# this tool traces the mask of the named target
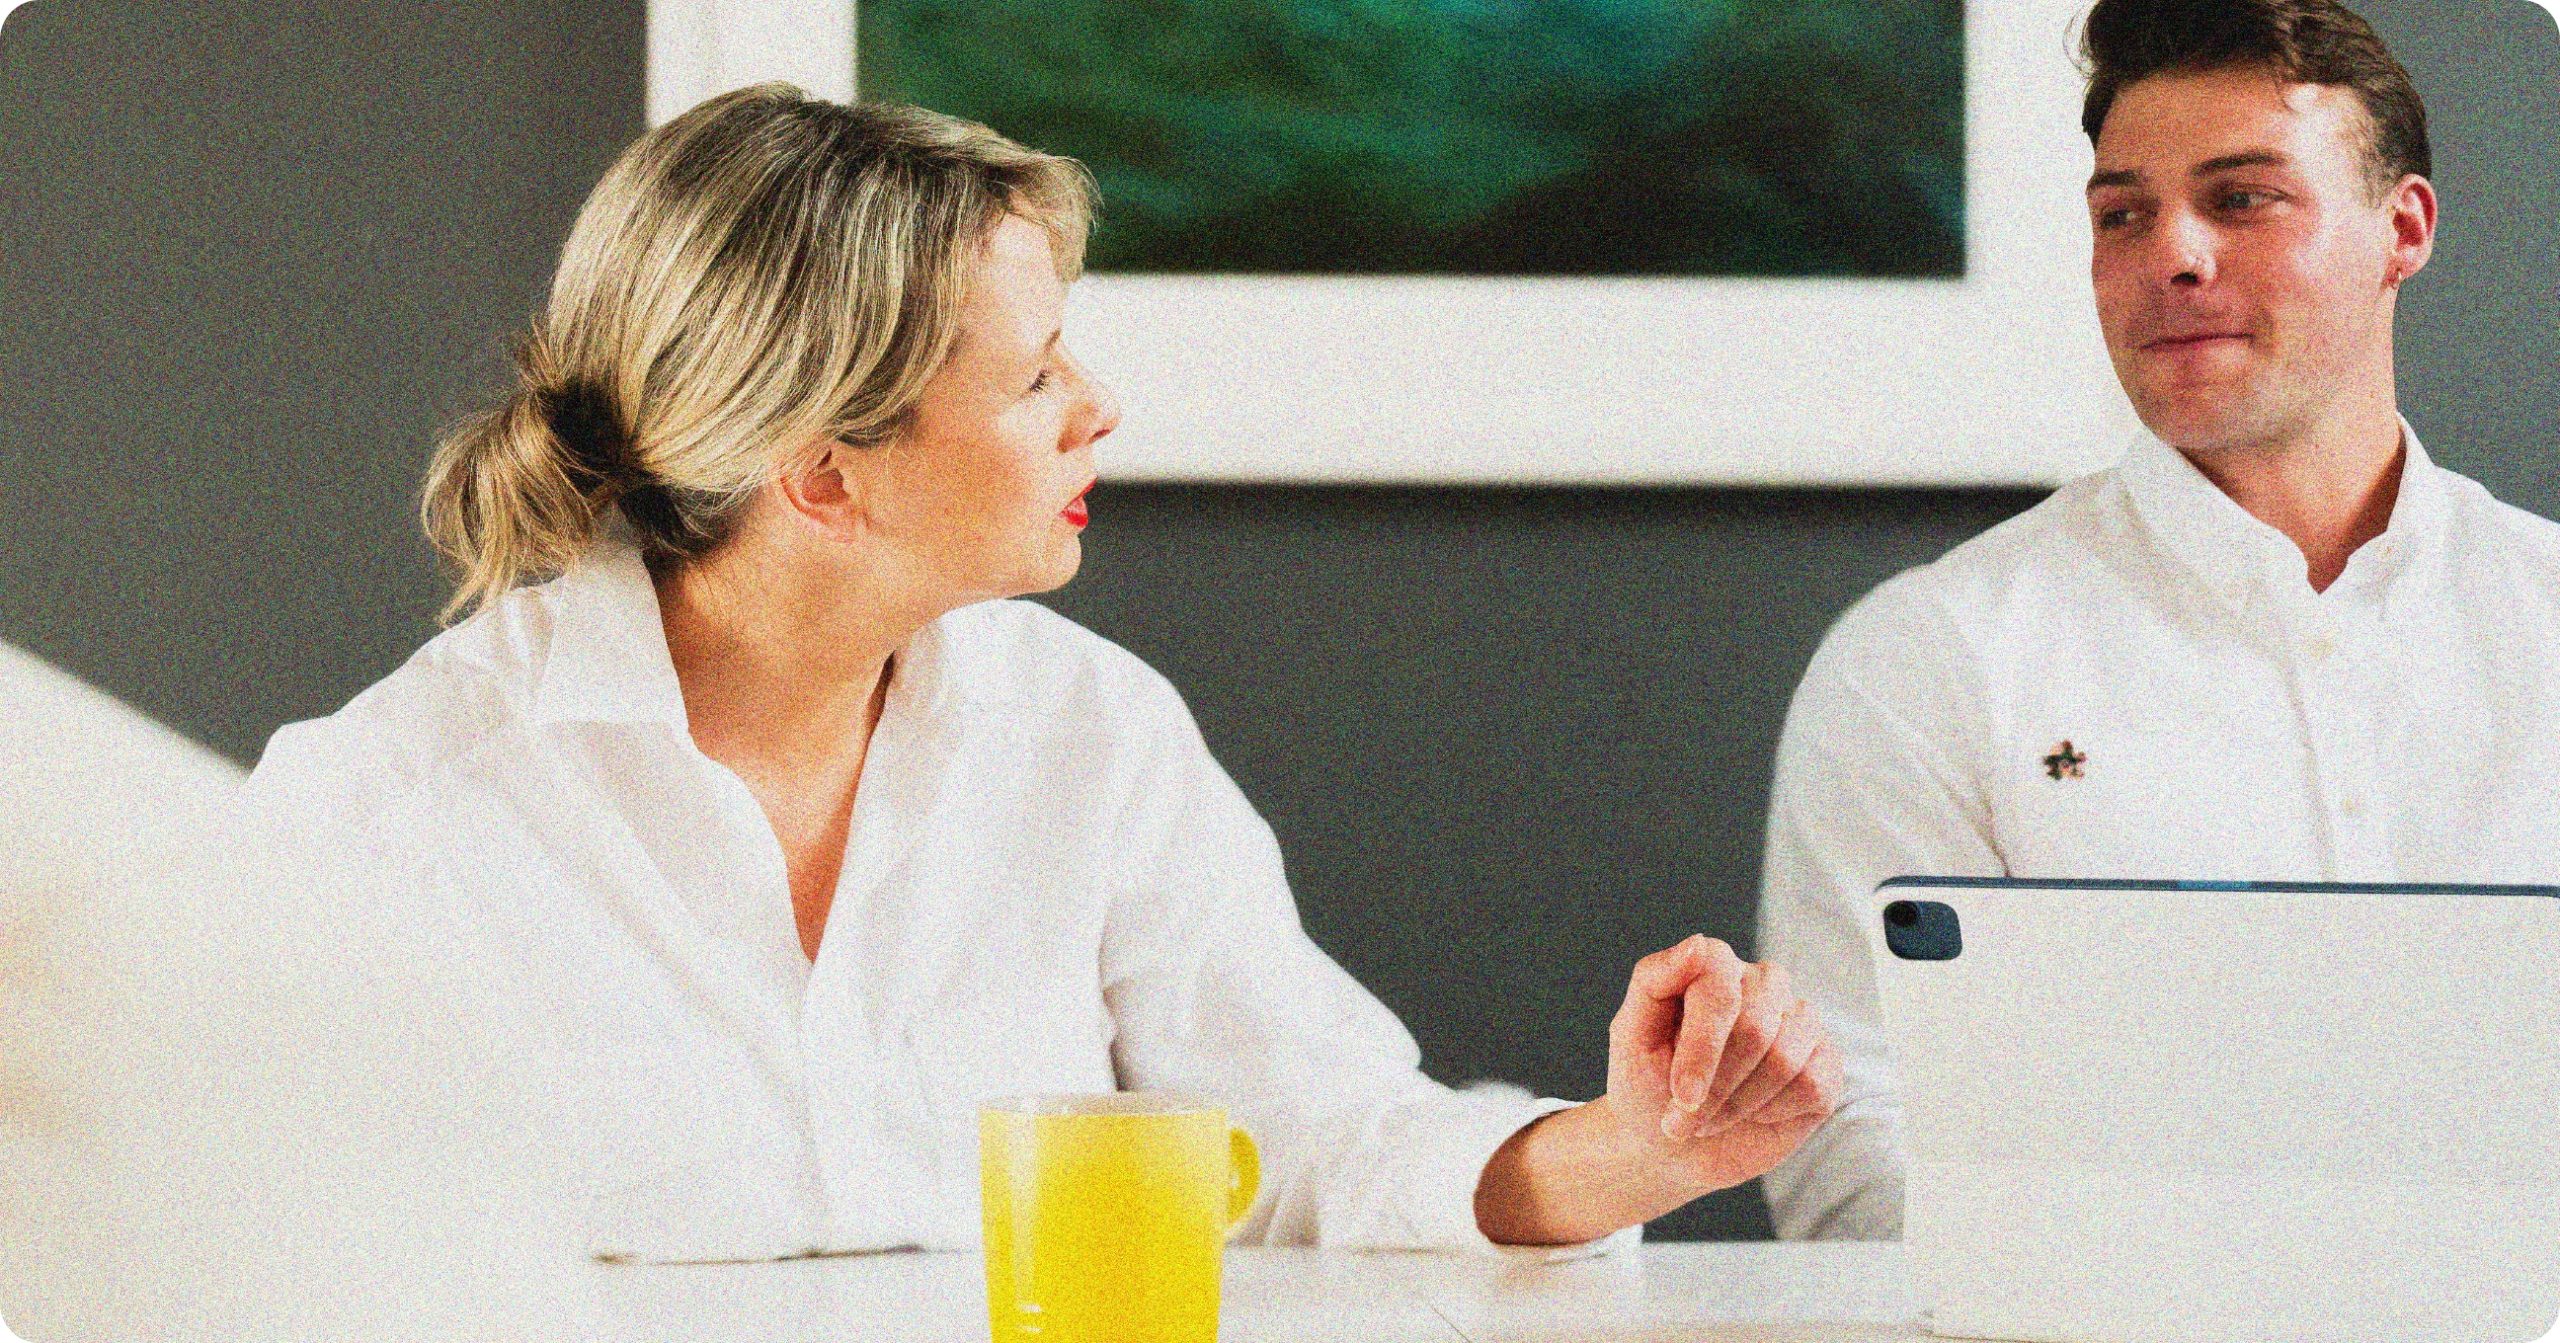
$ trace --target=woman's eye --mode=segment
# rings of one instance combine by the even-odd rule
[[[1050,372],[1044,368],[1035,377],[1029,388],[1030,394],[1036,394],[1046,389],[1050,382]]]

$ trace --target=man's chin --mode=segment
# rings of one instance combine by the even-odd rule
[[[2272,418],[2259,398],[2247,394],[2243,389],[2226,386],[2188,386],[2135,397],[2135,408],[2144,425],[2162,441],[2181,450],[2205,452],[2245,449],[2263,445],[2269,438],[2268,421]]]

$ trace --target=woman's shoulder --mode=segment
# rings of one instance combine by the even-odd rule
[[[251,777],[252,792],[269,797],[296,796],[307,806],[330,798],[379,802],[407,793],[453,760],[474,752],[518,721],[528,666],[536,665],[548,632],[547,616],[531,590],[520,590],[429,640],[395,669],[327,716],[286,724],[272,734]]]
[[[1049,608],[1026,599],[983,602],[949,613],[937,623],[947,680],[958,691],[979,704],[1032,714],[1051,713],[1089,726],[1099,723],[1137,730],[1189,723],[1188,708],[1172,683],[1131,651]]]

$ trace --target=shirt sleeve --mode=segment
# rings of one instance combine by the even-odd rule
[[[1262,1154],[1262,1191],[1237,1233],[1244,1242],[1358,1249],[1457,1249],[1565,1258],[1634,1243],[1642,1229],[1635,1226],[1588,1246],[1527,1249],[1494,1246],[1475,1222],[1474,1194],[1485,1165],[1500,1146],[1528,1123],[1573,1104],[1494,1084],[1453,1091],[1421,1073],[1419,1048],[1400,1021],[1303,933],[1273,834],[1208,750],[1176,697],[1163,742],[1136,785],[1124,835],[1135,860],[1115,898],[1104,942],[1103,991],[1115,1026],[1114,1063],[1124,1088],[1185,1090],[1218,1098]]]
[[[1779,748],[1768,827],[1757,956],[1785,967],[1803,995],[1816,1004],[1844,1059],[1846,1084],[1839,1110],[1793,1154],[1763,1178],[1774,1224],[1781,1238],[1894,1239],[1901,1235],[1904,1183],[1902,1120],[1870,957],[1869,904],[1876,886],[1897,876],[2002,876],[1970,744],[1984,739],[1978,676],[1966,667],[1961,637],[1905,576],[1877,591],[1842,619],[1817,654],[1791,705]]]

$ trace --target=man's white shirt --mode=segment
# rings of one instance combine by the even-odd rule
[[[337,868],[329,918],[395,935],[417,954],[379,958],[422,1012],[445,1017],[429,1053],[475,1057],[471,1075],[407,1084],[433,1108],[468,1107],[450,1129],[512,1172],[470,1196],[551,1203],[607,1258],[736,1259],[907,1246],[973,1247],[979,1231],[976,1106],[1001,1094],[1174,1088],[1220,1101],[1262,1146],[1263,1192],[1240,1232],[1249,1241],[1353,1247],[1485,1248],[1472,1200],[1485,1161],[1514,1131],[1565,1104],[1502,1088],[1455,1092],[1426,1078],[1406,1029],[1302,932],[1272,833],[1211,756],[1175,690],[1131,655],[1036,605],[970,606],[931,624],[895,657],[884,713],[865,762],[840,881],[814,965],[800,947],[780,849],[753,796],[693,745],[646,568],[629,545],[609,541],[563,579],[517,592],[442,636],[335,716],[278,732],[248,789],[265,818]]]
[[[2310,588],[2303,555],[2284,534],[2248,514],[2173,449],[2145,435],[2119,467],[2090,476],[1935,562],[1885,583],[1843,617],[1824,642],[1795,698],[1778,751],[1757,954],[1788,968],[1842,1045],[1849,1082],[1840,1112],[1765,1182],[1781,1235],[1883,1238],[1900,1234],[1902,1193],[1901,1121],[1869,962],[1869,895],[1894,876],[2560,883],[2560,526],[2494,500],[2476,483],[2435,466],[2404,424],[2405,465],[2389,530],[2360,549],[2325,594]]]

